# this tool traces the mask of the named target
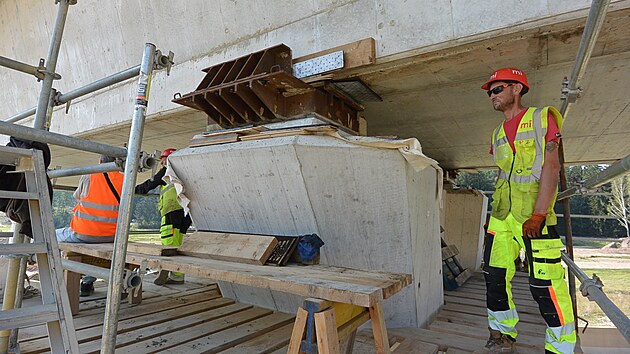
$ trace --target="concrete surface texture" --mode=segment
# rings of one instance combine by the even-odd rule
[[[500,0],[474,1],[315,0],[297,3],[289,1],[205,1],[201,0],[157,2],[129,1],[92,2],[79,0],[70,9],[57,69],[63,77],[54,87],[64,92],[138,64],[144,42],[154,42],[162,51],[174,51],[176,64],[168,78],[164,71],[154,74],[143,149],[163,148],[166,140],[176,147],[185,146],[193,133],[205,129],[205,116],[170,103],[175,92],[187,93],[194,89],[203,76],[202,68],[280,43],[291,46],[294,58],[369,37],[376,40],[377,64],[363,69],[338,72],[336,78],[360,77],[384,98],[383,102],[365,104],[369,135],[398,135],[402,137],[417,136],[428,154],[447,168],[479,167],[491,165],[486,151],[489,133],[502,118],[491,107],[480,85],[496,67],[517,66],[529,74],[532,87],[525,103],[533,105],[558,104],[562,78],[570,73],[590,2],[585,0],[539,1]],[[573,162],[615,160],[630,153],[630,146],[618,143],[630,133],[628,99],[623,88],[628,79],[627,63],[630,55],[630,28],[627,24],[630,0],[613,1],[584,81],[585,95],[576,105],[566,126],[567,160]],[[125,143],[133,108],[135,84],[134,79],[73,102],[67,115],[63,113],[66,107],[58,107],[53,118],[52,131],[81,136],[118,145]],[[54,2],[8,0],[0,2],[0,54],[32,64],[46,54],[56,11]],[[33,77],[2,68],[0,74],[4,89],[1,93],[0,117],[8,117],[34,106],[40,88]],[[55,147],[53,165],[69,167],[92,163],[90,154]]]
[[[184,192],[190,200],[190,212],[197,229],[202,230],[296,236],[317,233],[325,243],[321,250],[321,263],[352,268],[413,274],[414,283],[385,302],[385,314],[391,327],[415,327],[425,325],[442,305],[442,285],[439,231],[439,196],[436,192],[438,183],[436,170],[430,166],[416,173],[397,150],[358,146],[327,136],[298,136],[249,141],[181,150],[169,158],[169,162],[185,188]],[[222,294],[240,301],[278,310],[293,312],[302,299],[281,293],[220,283]]]

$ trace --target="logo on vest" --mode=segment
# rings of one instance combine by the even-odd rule
[[[532,126],[532,122],[531,120],[527,122],[523,122],[520,124],[520,128],[531,128]]]
[[[524,171],[521,169],[517,169],[516,172],[518,174],[520,174]]]
[[[546,275],[544,271],[541,270],[543,269],[539,269],[537,273],[539,275]]]

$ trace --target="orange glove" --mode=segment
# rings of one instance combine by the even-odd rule
[[[542,229],[544,225],[546,218],[546,214],[541,214],[533,213],[531,217],[522,225],[523,237],[534,238],[540,238]]]

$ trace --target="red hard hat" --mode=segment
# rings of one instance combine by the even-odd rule
[[[160,158],[163,158],[168,156],[177,150],[174,148],[168,148],[164,150],[161,155]]]
[[[487,82],[480,87],[484,90],[489,90],[490,86],[493,82],[502,81],[514,81],[519,83],[523,85],[524,87],[522,94],[526,94],[529,90],[529,86],[527,77],[524,72],[516,68],[503,68],[494,72],[490,77]]]

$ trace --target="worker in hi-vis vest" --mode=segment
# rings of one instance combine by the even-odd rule
[[[153,189],[160,186],[160,195],[158,203],[158,208],[161,215],[161,222],[160,233],[162,245],[169,246],[181,246],[185,235],[192,222],[189,214],[184,216],[184,211],[177,200],[177,192],[172,184],[168,184],[162,179],[166,172],[167,157],[177,149],[169,148],[164,150],[160,156],[162,167],[159,172],[149,179],[135,187],[135,194],[146,194]],[[162,270],[159,275],[153,282],[158,285],[171,284],[182,284],[184,281],[184,274],[179,272],[171,272]]]
[[[120,172],[105,172],[81,176],[78,186],[73,195],[77,202],[73,210],[73,216],[69,226],[55,230],[58,242],[91,243],[107,243],[114,242],[124,175]],[[81,296],[90,296],[94,290],[93,284],[96,278],[91,276],[83,276],[81,284]],[[115,158],[101,154],[99,163],[115,162]]]
[[[504,119],[494,131],[491,138],[491,153],[499,170],[492,203],[492,210],[485,237],[484,260],[483,271],[487,288],[487,310],[489,323],[490,337],[485,347],[475,353],[514,353],[517,334],[516,325],[519,319],[513,300],[511,289],[511,281],[515,273],[515,261],[521,249],[525,250],[528,263],[530,290],[547,325],[545,340],[545,353],[573,353],[576,340],[575,324],[572,303],[564,277],[565,272],[561,262],[562,242],[555,228],[557,219],[553,209],[557,194],[558,175],[560,170],[558,147],[563,117],[554,107],[523,107],[521,97],[529,91],[528,79],[522,71],[514,68],[503,68],[494,72],[488,81],[481,86],[487,93],[495,110],[503,113]]]

